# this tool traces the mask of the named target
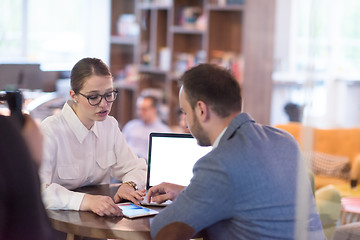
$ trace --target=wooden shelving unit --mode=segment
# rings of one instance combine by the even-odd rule
[[[111,25],[110,48],[110,68],[114,77],[116,87],[118,91],[118,98],[114,103],[110,115],[114,116],[118,120],[121,127],[128,121],[132,119],[135,112],[135,104],[138,87],[136,83],[128,84],[123,84],[118,80],[125,77],[127,68],[132,65],[136,65],[138,61],[137,58],[138,57],[137,48],[139,40],[137,36],[129,34],[123,34],[119,31],[121,26],[119,26],[119,18],[126,14],[131,14],[136,16],[136,2],[132,0],[111,0]]]
[[[119,88],[122,96],[117,103],[115,114],[122,127],[129,120],[135,117],[135,100],[138,94],[145,88],[151,88],[160,89],[163,93],[163,100],[169,110],[164,120],[170,125],[177,125],[178,93],[177,78],[187,69],[201,62],[212,62],[220,64],[231,64],[237,60],[242,61],[243,50],[244,14],[246,10],[245,5],[220,5],[214,0],[174,0],[169,4],[146,3],[138,0],[112,0],[112,26],[110,67],[116,77],[129,64],[136,64],[139,72],[139,78],[132,88],[126,88],[126,85]],[[132,13],[136,15],[141,32],[137,38],[120,37],[116,33],[116,23],[119,16],[125,13]],[[197,13],[201,16],[195,22],[189,22],[185,14],[193,12],[194,17]],[[163,52],[170,53],[165,60],[161,58]],[[242,67],[240,66],[232,65],[231,68]]]

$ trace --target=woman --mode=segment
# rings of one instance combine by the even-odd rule
[[[100,59],[92,58],[83,58],[73,68],[71,74],[71,86],[70,95],[71,99],[66,102],[61,112],[44,120],[40,125],[44,135],[44,159],[40,171],[40,175],[42,182],[45,207],[52,209],[65,209],[91,211],[101,216],[122,216],[121,210],[114,204],[122,199],[126,199],[136,203],[145,195],[144,191],[136,190],[144,188],[146,175],[146,167],[145,160],[137,157],[128,146],[118,127],[118,122],[112,117],[108,116],[113,102],[116,98],[117,93],[113,86],[112,76],[109,69]],[[88,185],[109,184],[111,175],[126,184],[121,185],[114,197],[114,202],[110,197],[93,195],[75,192],[69,190]]]

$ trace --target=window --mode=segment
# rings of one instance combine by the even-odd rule
[[[297,0],[293,2],[293,11],[294,15],[293,26],[294,30],[292,40],[291,65],[293,71],[302,72],[312,69],[317,73],[323,73],[340,78],[358,78],[360,74],[360,1],[356,0]]]
[[[98,57],[108,63],[109,47],[110,23],[110,0],[105,0],[2,0],[0,3],[0,63],[40,63],[42,70],[70,70],[75,63],[80,59],[84,57]]]
[[[15,60],[15,56],[21,56],[25,50],[22,47],[22,40],[24,36],[25,30],[22,29],[23,6],[21,0],[2,0],[0,3],[0,56],[1,60],[7,57],[10,60]]]
[[[273,75],[274,85],[271,122],[273,124],[285,122],[288,118],[282,109],[289,101],[304,107],[304,120],[309,125],[323,128],[359,126],[360,118],[360,13],[360,0],[277,0],[276,26],[275,37],[275,70]]]

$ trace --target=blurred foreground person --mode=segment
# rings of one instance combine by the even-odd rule
[[[22,130],[9,117],[0,116],[0,240],[24,240],[53,239],[53,233],[52,228],[41,199],[40,183],[37,171],[41,160],[42,150],[42,136],[40,131],[36,124],[30,116],[24,115],[25,122]]]

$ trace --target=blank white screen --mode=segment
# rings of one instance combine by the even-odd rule
[[[150,186],[154,186],[163,182],[168,182],[186,186],[189,184],[193,175],[192,170],[195,162],[210,151],[212,150],[212,146],[206,147],[202,147],[198,145],[195,138],[164,137],[159,137],[153,136],[152,141],[150,174],[149,183]]]

